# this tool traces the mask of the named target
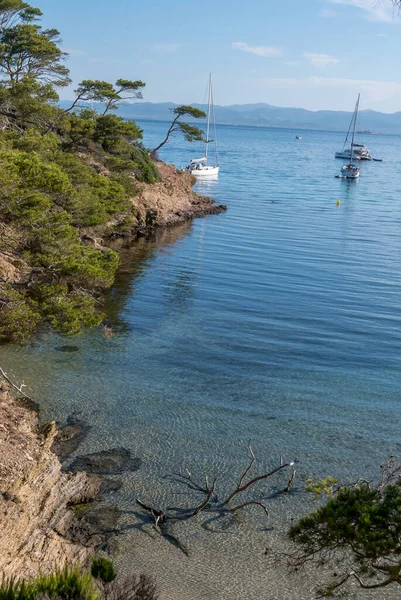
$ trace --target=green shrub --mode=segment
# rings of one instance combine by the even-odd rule
[[[8,579],[7,578],[3,578],[0,584],[0,600],[35,600],[35,596],[36,597],[34,588],[30,585],[22,581],[18,581],[12,578]]]
[[[90,574],[81,571],[77,568],[66,568],[60,571],[57,571],[48,575],[42,575],[26,582],[13,579],[4,579],[0,585],[0,600],[41,600],[45,598],[57,600],[100,600],[101,596]]]
[[[89,295],[84,295],[75,291],[69,292],[68,287],[60,284],[48,285],[42,285],[37,288],[42,312],[42,318],[55,328],[65,334],[74,335],[78,334],[82,332],[83,327],[92,327],[99,324],[103,320],[105,315],[96,309],[96,302],[95,298]]]
[[[57,571],[48,575],[39,576],[37,579],[33,580],[32,585],[36,593],[36,597],[42,594],[46,594],[50,599],[55,598],[62,600],[100,600],[100,594],[97,589],[90,574],[81,571],[77,568],[66,568],[61,571]]]
[[[103,557],[98,558],[94,558],[92,562],[91,573],[94,578],[102,580],[104,583],[108,583],[112,581],[116,578],[116,574],[112,562],[107,559]]]
[[[0,291],[0,340],[11,340],[18,343],[25,342],[33,332],[37,324],[40,322],[41,318],[37,303],[26,295],[15,290],[9,285],[5,285]]]
[[[160,178],[155,165],[151,159],[148,152],[141,148],[133,147],[131,153],[131,158],[133,163],[135,175],[138,180],[148,183],[153,183],[157,182]]]

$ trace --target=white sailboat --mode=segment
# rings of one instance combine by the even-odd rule
[[[212,75],[210,72],[209,81],[208,104],[207,118],[206,139],[206,148],[204,157],[197,159],[192,159],[188,167],[189,172],[197,177],[212,176],[217,176],[219,172],[216,130],[213,99],[212,82]],[[215,164],[209,164],[209,144],[214,141],[215,155]],[[212,118],[213,128],[214,140],[209,140],[210,132],[210,124]]]
[[[358,167],[353,164],[354,152],[354,141],[355,131],[360,99],[360,93],[359,95],[356,104],[353,119],[353,123],[352,136],[350,150],[350,162],[342,167],[340,177],[348,179],[356,179],[360,176],[360,171]]]
[[[352,127],[355,132],[355,126],[357,114],[357,108],[356,106],[352,117],[350,123],[343,146],[342,150],[339,152],[335,152],[335,158],[345,159],[349,159],[360,160],[382,162],[383,159],[373,158],[368,149],[364,144],[358,143],[353,143],[353,147],[347,147],[348,138],[350,134]],[[357,132],[358,133],[365,133],[363,132]],[[358,107],[359,109],[359,102]]]

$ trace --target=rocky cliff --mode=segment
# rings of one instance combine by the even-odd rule
[[[97,494],[99,487],[99,478],[85,473],[63,473],[58,458],[50,451],[56,432],[55,424],[51,422],[39,429],[36,413],[22,406],[12,398],[7,382],[0,381],[0,573],[9,576],[26,577],[71,563],[86,564],[92,556],[95,540],[88,538],[77,543],[74,531],[78,525],[72,506],[90,500]]]
[[[142,229],[148,229],[154,227],[176,224],[195,217],[200,217],[210,214],[217,214],[227,209],[224,205],[216,205],[211,198],[199,195],[192,190],[196,179],[187,172],[178,171],[174,166],[158,161],[156,165],[161,181],[151,185],[144,183],[137,183],[138,194],[132,201],[138,212],[138,223]]]

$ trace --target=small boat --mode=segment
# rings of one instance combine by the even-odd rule
[[[381,162],[381,159],[377,159],[372,157],[367,147],[363,144],[353,143],[353,148],[351,154],[351,147],[347,147],[348,138],[350,134],[351,129],[355,130],[355,126],[357,115],[357,107],[356,107],[353,114],[344,142],[343,147],[341,151],[335,153],[335,158],[346,159],[364,160],[371,161]],[[367,131],[360,131],[356,133],[367,133]],[[359,109],[359,103],[358,106]]]
[[[341,173],[338,177],[346,179],[355,179],[359,178],[360,172],[359,168],[353,164],[354,154],[354,141],[355,131],[360,99],[360,94],[358,94],[358,98],[355,107],[353,118],[353,125],[351,142],[350,149],[350,162],[342,167]]]
[[[212,75],[210,72],[209,81],[208,106],[207,116],[206,139],[206,146],[205,155],[201,158],[191,160],[187,168],[190,173],[196,177],[213,176],[217,176],[219,172],[218,158],[215,120],[212,85]],[[209,164],[208,157],[209,143],[214,142],[215,154],[215,164]],[[213,126],[214,140],[209,139],[210,131],[210,124],[211,118],[212,116]]]
[[[359,168],[351,163],[348,164],[343,166],[341,170],[341,175],[338,177],[342,178],[351,179],[356,179],[360,176],[360,172]]]
[[[302,138],[301,136],[297,135],[296,134],[296,139],[299,140],[303,139]]]

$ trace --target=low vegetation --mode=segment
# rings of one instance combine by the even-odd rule
[[[98,558],[94,558],[92,562],[91,571],[92,576],[96,579],[100,579],[105,583],[109,583],[116,578],[116,574],[112,562],[107,559],[103,557]]]
[[[70,108],[63,110],[59,107],[57,89],[70,83],[68,70],[65,64],[66,54],[60,49],[58,32],[40,27],[41,11],[20,0],[0,0],[0,268],[2,259],[10,269],[0,269],[0,340],[25,341],[39,323],[46,322],[66,333],[78,333],[83,326],[91,326],[103,320],[95,299],[100,289],[111,285],[118,262],[117,255],[110,250],[91,246],[85,240],[91,231],[120,233],[132,226],[134,211],[130,198],[135,197],[137,181],[152,183],[158,180],[158,174],[154,164],[141,144],[142,130],[133,122],[126,122],[114,113],[123,99],[142,97],[143,82],[120,79],[115,83],[85,80],[77,87],[75,99]],[[103,114],[97,114],[82,101],[100,101],[104,107]]]
[[[159,596],[156,586],[150,578],[144,575],[133,575],[129,579],[110,581],[110,573],[114,570],[112,564],[106,559],[95,559],[92,565],[92,575],[76,567],[68,568],[45,575],[40,575],[29,580],[3,579],[0,585],[0,600],[158,600]],[[94,566],[96,571],[100,566],[95,579],[93,573]]]

